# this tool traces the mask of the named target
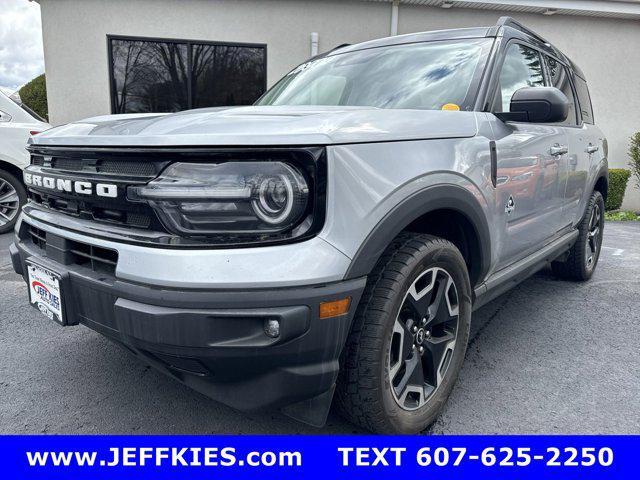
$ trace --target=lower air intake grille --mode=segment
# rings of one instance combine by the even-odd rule
[[[115,274],[118,259],[118,255],[117,251],[63,238],[52,234],[33,226],[28,226],[28,234],[33,244],[40,249],[46,252],[49,257],[66,265],[76,265],[85,267],[99,273]],[[48,242],[52,246],[55,242],[55,248],[47,248]]]

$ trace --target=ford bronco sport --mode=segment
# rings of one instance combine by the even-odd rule
[[[603,233],[603,200],[607,194],[607,143],[594,121],[584,74],[565,55],[537,35],[507,17],[494,26],[402,35],[339,48],[310,60],[291,71],[251,107],[201,109],[172,114],[102,116],[59,127],[34,137],[30,142],[31,164],[23,174],[30,198],[19,219],[11,251],[14,269],[27,281],[31,304],[62,325],[82,324],[118,342],[147,363],[215,399],[239,409],[278,409],[298,420],[323,425],[334,396],[338,408],[353,422],[374,432],[420,432],[434,420],[449,396],[465,356],[472,311],[548,264],[562,278],[583,281],[591,278],[598,261]]]

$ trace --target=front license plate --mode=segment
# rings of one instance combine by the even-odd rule
[[[44,315],[62,325],[66,324],[64,321],[60,281],[60,275],[52,271],[35,264],[27,263],[28,273],[30,301],[32,305],[42,312]]]

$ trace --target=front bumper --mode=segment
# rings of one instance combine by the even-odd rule
[[[67,261],[70,257],[61,253],[66,240],[48,231],[46,247],[35,243],[24,232],[28,225],[23,221],[18,230],[16,241],[10,249],[14,269],[27,280],[25,261],[35,262],[60,274],[64,306],[69,324],[81,323],[117,342],[154,367],[214,399],[240,410],[277,409],[310,423],[320,423],[328,408],[339,368],[338,360],[350,328],[353,316],[366,282],[366,278],[301,287],[224,289],[162,287],[132,282]],[[319,303],[351,297],[351,307],[346,315],[323,319],[319,319]],[[265,334],[264,321],[273,319],[280,321],[280,336],[274,339]]]

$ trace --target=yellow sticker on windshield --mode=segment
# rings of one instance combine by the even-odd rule
[[[441,108],[441,110],[455,111],[459,111],[460,109],[460,108],[457,104],[451,103],[446,103],[448,104],[444,104]]]

